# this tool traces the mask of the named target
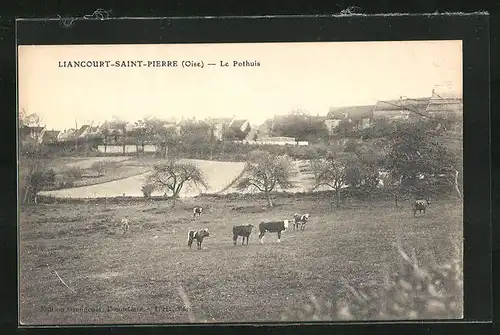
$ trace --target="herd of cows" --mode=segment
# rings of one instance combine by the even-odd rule
[[[293,223],[294,230],[303,230],[311,215],[309,213],[303,214],[295,213],[292,220],[266,221],[261,222],[259,225],[259,235],[258,237],[261,244],[266,232],[277,233],[278,238],[277,242],[280,242],[281,238],[281,233],[287,229],[288,229],[290,221],[294,222]],[[238,237],[242,237],[242,245],[245,245],[245,238],[248,246],[248,241],[253,229],[254,225],[250,224],[245,225],[239,225],[233,226],[232,233],[233,231],[233,244],[236,245]],[[211,236],[208,228],[200,230],[188,230],[188,247],[191,249],[192,244],[196,239],[198,251],[202,248],[202,243],[205,237]],[[193,217],[201,216],[203,209],[202,207],[193,207]]]
[[[294,230],[299,230],[303,231],[312,214],[307,213],[303,214],[295,213],[291,220],[286,219],[275,221],[262,221],[259,225],[259,242],[263,243],[266,232],[273,233],[277,233],[277,242],[280,242],[282,232],[288,229],[290,221],[291,222],[293,223]],[[232,232],[233,234],[233,244],[236,245],[238,237],[242,237],[242,245],[245,245],[245,238],[247,245],[254,226],[253,224],[248,224],[246,225],[239,225],[233,226]],[[201,230],[189,230],[188,235],[187,246],[191,249],[193,243],[196,239],[198,251],[202,249],[202,245],[204,238],[211,236],[208,227]],[[416,199],[412,202],[411,206],[414,217],[417,212],[425,214],[427,208],[431,202],[429,197],[424,199]],[[129,220],[125,216],[121,221],[121,227],[124,234],[128,232],[129,228]],[[193,207],[193,219],[197,216],[201,216],[203,212],[203,207]]]

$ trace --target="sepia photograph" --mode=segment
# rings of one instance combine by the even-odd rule
[[[463,58],[461,40],[414,41],[49,45],[22,45],[17,48],[18,76],[18,166],[19,320],[21,325],[244,323],[273,323],[420,320],[457,320],[463,318]]]

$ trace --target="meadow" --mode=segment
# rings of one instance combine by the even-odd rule
[[[192,306],[192,312],[199,320],[207,322],[278,322],[284,310],[302,304],[311,294],[334,301],[349,292],[344,281],[355,287],[382,284],[384,274],[402,260],[393,244],[399,240],[404,247],[413,248],[416,258],[422,263],[443,262],[448,260],[453,252],[452,243],[462,239],[462,205],[454,200],[436,199],[425,214],[414,218],[407,202],[400,208],[395,208],[393,202],[380,200],[372,202],[346,201],[341,209],[335,210],[328,199],[313,195],[276,198],[276,207],[266,208],[262,199],[201,197],[182,199],[174,209],[164,201],[115,203],[42,204],[27,207],[21,212],[20,235],[20,320],[22,324],[183,323],[189,321],[189,309],[178,290],[181,286]],[[313,216],[304,231],[293,231],[292,226],[282,236],[281,243],[277,243],[275,234],[266,234],[263,244],[258,243],[257,225],[264,219],[289,219],[294,212],[309,212]],[[255,224],[248,246],[232,244],[232,225]],[[212,234],[205,239],[202,250],[189,250],[187,243],[187,230],[208,228]],[[126,236],[121,233],[118,223],[123,216],[128,216],[132,224]],[[192,207],[202,205],[206,212],[199,218],[193,218]]]

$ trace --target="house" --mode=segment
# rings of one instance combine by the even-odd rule
[[[93,138],[98,137],[100,137],[102,134],[101,130],[99,126],[90,126],[90,127],[87,132],[88,136]]]
[[[415,117],[420,117],[426,114],[426,111],[429,105],[430,97],[418,98],[405,98],[401,97],[397,100],[378,101],[373,112],[373,118],[378,119],[385,118],[391,120],[406,120]]]
[[[60,133],[60,131],[54,130],[45,130],[42,135],[41,139],[41,143],[44,144],[53,144],[58,142],[58,137]]]
[[[333,134],[336,127],[338,127],[342,120],[346,120],[353,125],[354,128],[359,130],[368,128],[371,124],[371,120],[375,106],[373,105],[362,105],[358,106],[351,106],[336,108],[331,108],[324,123],[328,129],[330,134]]]
[[[133,123],[129,122],[128,121],[125,125],[125,131],[126,133],[133,132],[135,129],[135,127]]]
[[[43,132],[46,128],[42,126],[23,126],[19,128],[19,132],[20,140],[25,142],[28,141],[35,141],[40,142],[42,137]]]
[[[410,118],[411,111],[406,108],[406,107],[402,105],[402,100],[393,100],[389,101],[379,101],[377,102],[373,111],[373,119],[405,120]]]
[[[59,132],[59,133],[57,137],[57,141],[59,142],[63,142],[74,139],[76,131],[73,129],[69,129]]]
[[[429,99],[429,103],[425,111],[430,115],[441,115],[451,113],[459,114],[463,113],[463,99],[455,95],[451,94],[438,93],[433,89],[431,98]]]
[[[84,138],[88,137],[88,136],[91,131],[91,126],[89,125],[83,125],[76,131],[75,136],[75,137],[80,138]]]
[[[289,137],[263,137],[265,138],[260,138],[256,141],[248,141],[248,143],[264,145],[278,145],[282,146],[289,145],[296,145],[298,144],[295,138]],[[306,145],[309,143],[306,141],[301,141],[301,145]]]
[[[262,137],[267,137],[271,136],[272,132],[272,129],[274,121],[271,119],[266,119],[262,124],[257,127],[257,134],[259,138]]]
[[[240,141],[245,139],[250,131],[251,131],[251,127],[249,121],[244,119],[233,119],[228,125],[228,129],[234,132],[235,138]]]
[[[165,129],[172,134],[177,135],[179,135],[182,127],[182,123],[178,123],[169,121],[164,124],[163,127]]]
[[[334,134],[335,128],[337,128],[340,123],[341,123],[341,119],[327,119],[325,120],[324,121],[325,126],[328,130],[330,135]]]
[[[212,136],[218,140],[222,140],[224,134],[229,125],[234,119],[234,117],[232,118],[211,118],[205,121],[211,126],[212,132]]]
[[[117,128],[111,123],[107,121],[105,121],[99,126],[98,127],[101,134],[105,134],[105,133],[116,136],[121,135],[123,135],[123,130],[119,128]]]
[[[427,114],[427,110],[430,102],[431,97],[426,97],[422,98],[414,98],[416,99],[407,98],[401,99],[400,105],[410,111],[409,118],[419,118],[426,115]]]
[[[253,140],[257,140],[258,139],[260,135],[259,136],[258,126],[254,125],[250,125],[251,130],[248,133],[245,139],[245,140],[249,141]]]

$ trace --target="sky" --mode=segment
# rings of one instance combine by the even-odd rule
[[[267,118],[300,110],[315,115],[326,115],[331,107],[372,104],[379,100],[396,99],[403,95],[412,98],[430,96],[434,87],[442,85],[461,97],[462,94],[462,41],[400,41],[394,42],[340,42],[217,44],[112,45],[18,46],[19,108],[29,114],[37,112],[46,128],[61,130],[90,123],[98,124],[115,117],[132,122],[147,116],[170,118],[194,117],[200,119],[211,117],[232,117],[245,118],[254,124],[260,124]],[[116,61],[139,60],[178,60],[178,67],[155,68],[151,67],[132,68],[120,67],[80,68],[59,67],[61,61]],[[204,67],[183,68],[180,63],[184,60],[204,63]],[[233,67],[233,61],[246,61],[261,64],[254,67]],[[230,67],[220,67],[221,62],[228,62]]]

